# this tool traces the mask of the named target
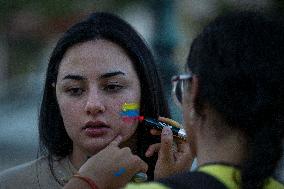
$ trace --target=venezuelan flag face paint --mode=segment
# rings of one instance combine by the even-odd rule
[[[139,119],[139,104],[135,103],[124,103],[122,106],[122,110],[121,114],[123,121],[128,122],[132,122]]]

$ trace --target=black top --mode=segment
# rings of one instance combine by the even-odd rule
[[[219,189],[227,189],[224,184],[223,184],[215,178],[212,176],[202,172],[186,172],[184,173],[176,174],[176,175],[169,177],[166,179],[162,179],[157,182],[159,182],[171,188],[172,189]]]

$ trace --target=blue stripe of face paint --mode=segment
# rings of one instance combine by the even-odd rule
[[[139,116],[139,111],[137,110],[129,110],[121,112],[121,116],[129,116],[127,117]]]

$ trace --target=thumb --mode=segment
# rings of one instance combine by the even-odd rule
[[[109,145],[109,146],[113,146],[118,147],[119,145],[122,141],[122,138],[119,134]]]
[[[173,154],[172,143],[173,145],[173,135],[171,129],[168,127],[164,127],[166,128],[163,128],[161,136],[161,147],[159,153],[159,158],[163,161],[171,163],[174,159]]]

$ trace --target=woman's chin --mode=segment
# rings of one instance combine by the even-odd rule
[[[102,137],[92,138],[84,141],[84,144],[82,145],[85,150],[83,151],[87,151],[90,155],[98,154],[97,153],[107,147],[116,137],[117,136],[108,136],[106,137]],[[128,136],[122,136],[122,141],[120,146],[123,147],[130,146],[132,145],[128,143],[135,143],[135,142],[131,140],[130,141]]]
[[[94,140],[90,141],[86,144],[84,145],[88,152],[92,155],[96,154],[97,153],[105,148],[111,143],[113,139],[106,139],[102,140]]]

